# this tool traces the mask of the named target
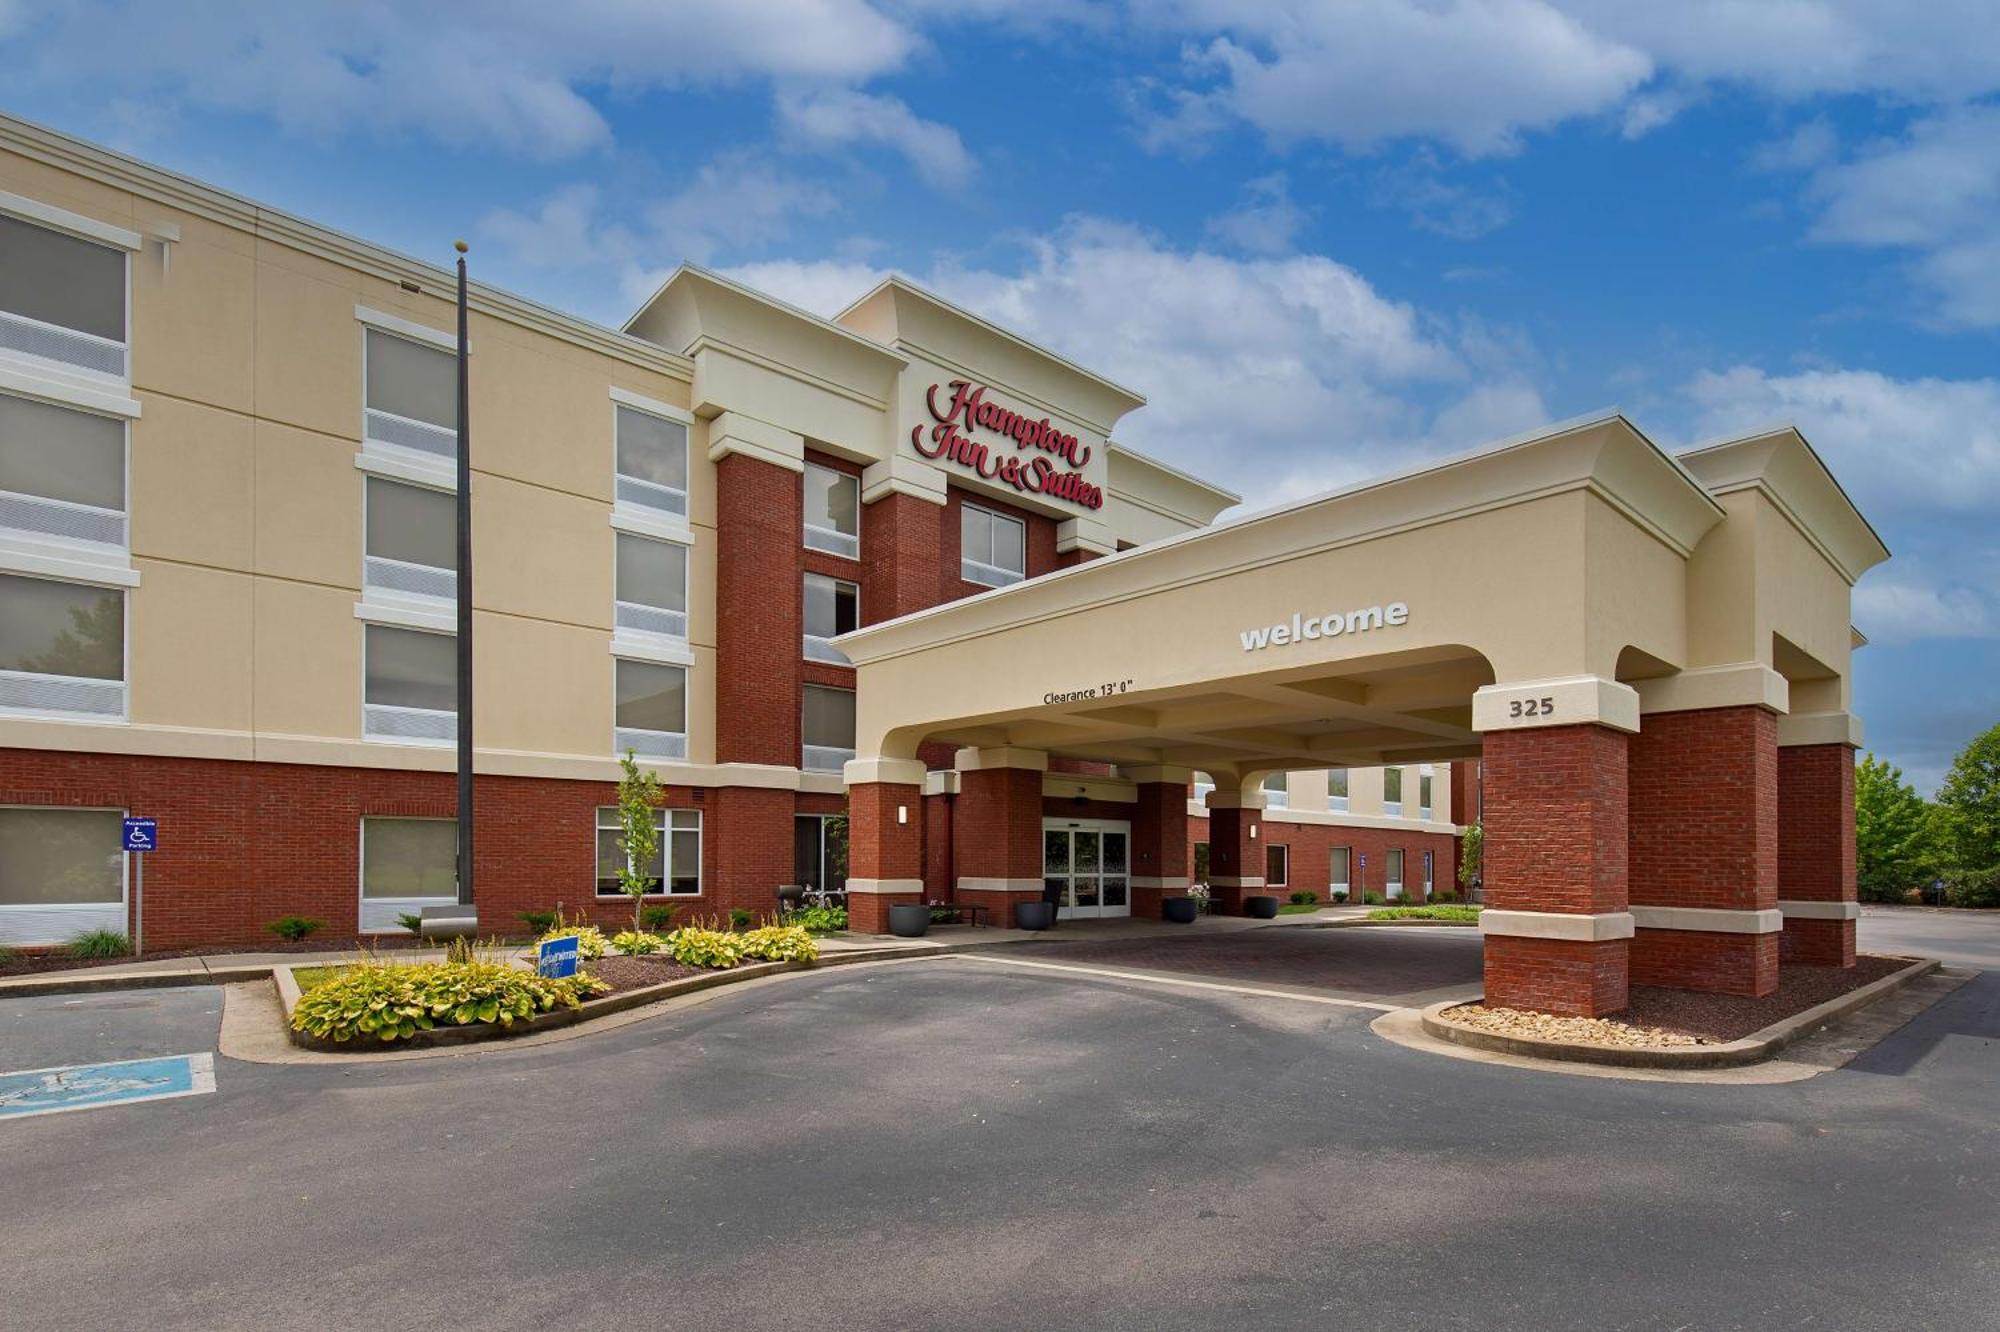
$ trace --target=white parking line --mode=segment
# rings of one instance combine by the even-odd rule
[[[1271,998],[1381,1012],[1400,1012],[1401,1005],[1348,999],[1216,982],[1200,981],[1152,973],[1139,973],[1071,964],[1029,961],[993,954],[954,953],[937,960],[966,960],[1013,967],[1064,972],[1157,985],[1211,991],[1251,997]]]

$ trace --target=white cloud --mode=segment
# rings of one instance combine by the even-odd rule
[[[974,175],[974,163],[955,129],[917,116],[899,99],[846,89],[824,88],[810,91],[790,89],[780,93],[777,106],[788,137],[795,142],[822,147],[878,142],[904,155],[927,182],[944,189],[961,189]]]
[[[860,262],[833,260],[813,262],[774,260],[733,266],[727,270],[729,276],[757,290],[827,319],[832,317],[872,289],[888,276],[888,271]]]
[[[1853,597],[1854,621],[1875,644],[1889,645],[1929,639],[2000,637],[2000,617],[1990,596],[1966,585],[1939,586],[1929,575],[1899,562],[1870,573],[1857,585]]]
[[[1232,247],[1255,254],[1276,255],[1292,250],[1297,233],[1309,222],[1310,213],[1291,199],[1286,178],[1281,172],[1248,181],[1244,189],[1244,201],[1238,208],[1209,220],[1204,231],[1211,238]]]
[[[665,6],[645,0],[435,0],[422,6],[385,0],[301,0],[279,5],[255,0],[205,0],[169,5],[137,0],[82,0],[17,24],[9,63],[20,85],[62,89],[87,85],[95,96],[268,115],[287,130],[328,138],[352,130],[423,135],[451,144],[555,159],[602,147],[611,135],[591,96],[666,88],[711,87],[755,79],[866,80],[898,67],[919,44],[919,37],[861,0],[734,0],[727,4]],[[105,61],[106,34],[114,34],[118,59]]]
[[[1513,216],[1512,204],[1498,191],[1483,191],[1447,180],[1435,154],[1426,149],[1415,152],[1407,162],[1378,171],[1370,187],[1369,198],[1373,205],[1403,211],[1414,226],[1451,239],[1472,241],[1505,225]]]

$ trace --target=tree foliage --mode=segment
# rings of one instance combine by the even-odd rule
[[[1869,901],[1902,902],[1910,891],[1922,887],[1934,874],[1930,811],[1913,786],[1905,782],[1899,769],[1870,753],[1856,768],[1855,805],[1856,864],[1859,896]]]
[[[639,769],[633,750],[628,750],[620,760],[622,775],[618,789],[618,807],[620,830],[618,844],[623,857],[619,875],[620,888],[633,901],[633,932],[642,932],[643,896],[659,889],[659,881],[651,873],[651,867],[659,856],[661,834],[655,812],[663,802],[664,794],[657,774]]]
[[[1937,848],[1952,905],[1974,907],[2000,907],[2000,723],[1978,736],[1957,756],[1938,793],[1934,823]]]
[[[1461,886],[1470,890],[1481,877],[1483,853],[1483,824],[1473,823],[1467,827],[1461,839],[1461,855],[1457,878]]]

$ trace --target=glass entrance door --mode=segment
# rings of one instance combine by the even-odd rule
[[[1128,859],[1129,824],[1109,821],[1053,820],[1044,822],[1044,886],[1056,895],[1061,919],[1095,918],[1130,915]]]

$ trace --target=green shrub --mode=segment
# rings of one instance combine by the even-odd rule
[[[667,936],[667,948],[674,961],[683,965],[715,969],[727,969],[735,966],[743,957],[743,936],[732,932],[694,927],[685,927]]]
[[[2000,867],[1983,870],[1965,870],[1954,873],[1946,880],[1946,900],[1951,906],[1963,908],[2000,908]]]
[[[422,916],[417,913],[398,913],[397,920],[399,925],[412,934],[421,935]]]
[[[70,956],[86,959],[96,959],[122,957],[131,953],[131,946],[128,937],[121,932],[107,929],[99,929],[79,933],[67,942],[66,951]]]
[[[1477,923],[1482,908],[1470,905],[1431,905],[1427,906],[1400,906],[1371,911],[1366,917],[1370,920],[1390,920],[1413,919],[1444,920],[1467,923]]]
[[[557,910],[526,910],[518,913],[518,917],[530,933],[540,936],[555,928],[560,916]]]
[[[603,957],[607,946],[606,938],[600,929],[593,924],[581,923],[574,924],[558,923],[539,936],[538,943],[575,935],[579,940],[579,957],[584,960],[595,960]]]
[[[1383,905],[1384,899],[1381,894],[1373,892],[1364,892],[1362,899],[1363,905],[1376,906]]]
[[[658,903],[644,906],[640,912],[641,925],[645,931],[664,932],[669,928],[676,908],[673,904]]]
[[[660,936],[651,933],[627,930],[615,934],[610,941],[612,947],[621,954],[627,956],[644,956],[658,952],[666,943]]]
[[[738,931],[748,930],[754,922],[754,913],[747,908],[737,908],[730,911],[729,917],[731,928]]]
[[[1349,899],[1349,893],[1345,890],[1336,890],[1331,893],[1331,900],[1336,904],[1345,904]]]
[[[848,929],[848,913],[845,907],[805,907],[792,912],[789,917],[788,923],[816,934],[839,932]]]
[[[266,929],[288,941],[296,942],[301,941],[325,926],[326,922],[320,919],[296,915],[287,915],[267,924]]]
[[[1316,892],[1308,890],[1294,890],[1289,895],[1290,903],[1296,905],[1307,905],[1316,903],[1318,899]]]
[[[804,928],[797,926],[768,926],[746,932],[739,938],[743,956],[775,961],[814,962],[818,956],[818,944]]]
[[[609,984],[583,973],[568,978],[545,978],[500,962],[359,965],[302,995],[293,1012],[292,1026],[315,1037],[343,1043],[367,1035],[388,1043],[437,1026],[497,1023],[505,1027],[560,1006],[577,1007],[583,998],[609,990]]]
[[[18,961],[22,955],[19,949],[9,945],[0,944],[0,966],[4,966]]]

